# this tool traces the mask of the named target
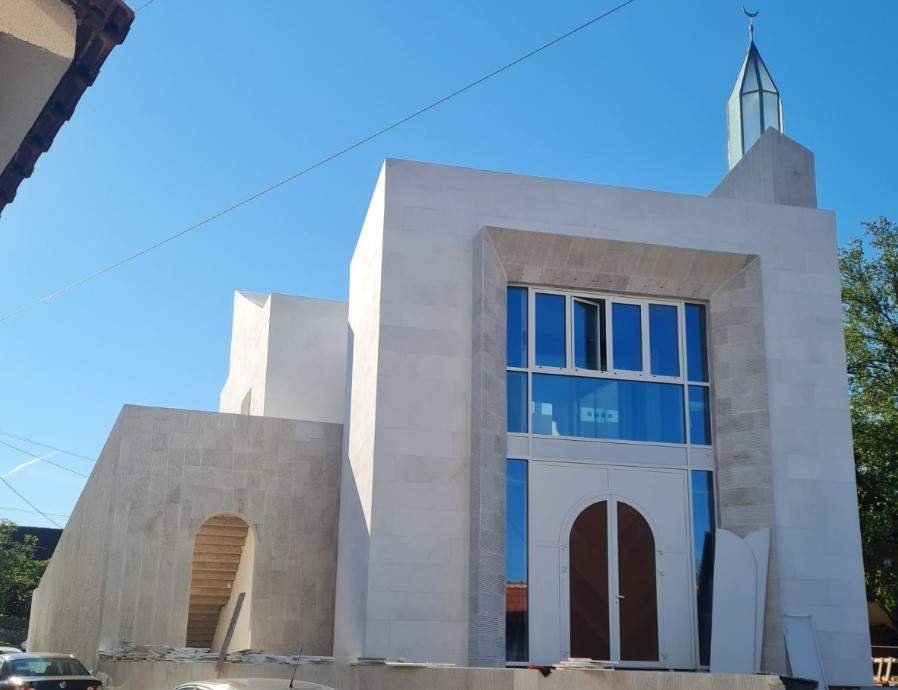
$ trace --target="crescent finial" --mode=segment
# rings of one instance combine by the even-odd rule
[[[743,4],[742,8],[744,13],[747,17],[752,18],[757,17],[759,13],[759,10],[752,12],[746,9],[746,8]]]

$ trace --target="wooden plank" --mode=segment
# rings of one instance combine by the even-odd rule
[[[216,665],[216,677],[220,675],[227,653],[228,649],[236,627],[237,620],[241,610],[245,596],[245,592],[240,592],[236,601],[234,609],[224,638]]]

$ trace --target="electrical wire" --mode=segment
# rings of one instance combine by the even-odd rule
[[[77,288],[196,230],[229,213],[262,197],[391,131],[409,122],[508,70],[632,4],[636,0],[626,0],[532,50],[390,124],[358,140],[306,167],[242,199],[163,239],[94,272],[61,287],[0,317],[0,322],[4,322],[24,312]]]
[[[36,513],[41,515],[49,522],[58,528],[62,528],[62,526],[42,511],[11,485],[4,477],[0,476],[0,481],[4,484],[24,502],[32,508]]]
[[[32,439],[27,437],[0,430],[0,436],[4,436],[15,439],[19,441],[51,450],[67,455],[84,460],[88,462],[94,463],[96,459],[81,454]]]
[[[45,463],[57,468],[76,475],[85,479],[87,479],[88,475],[54,462],[50,460],[46,457],[38,456],[26,450],[0,439],[0,445],[7,447],[23,454],[33,459],[33,460]]]
[[[39,514],[44,515],[44,514],[39,511],[29,510],[25,509],[8,507],[4,507],[0,506],[0,512],[6,511],[7,512],[16,512],[30,514]],[[47,513],[46,515],[50,515],[56,517],[65,518],[69,518],[71,515],[63,514],[59,514]]]

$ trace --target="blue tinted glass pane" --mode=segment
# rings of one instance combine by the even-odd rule
[[[507,376],[507,431],[513,433],[527,433],[527,408],[528,404],[527,387],[527,374],[523,372],[516,372],[508,371]]]
[[[612,307],[613,363],[615,369],[642,371],[642,342],[641,319],[641,306],[635,305],[614,303]]]
[[[685,443],[683,390],[681,385],[540,374],[533,374],[532,434],[675,443]]]
[[[507,365],[513,367],[527,367],[527,342],[528,308],[527,301],[528,292],[526,288],[514,287],[509,287],[507,291]]]
[[[689,380],[707,382],[708,378],[706,327],[706,310],[704,305],[694,304],[685,304],[685,313],[687,358],[687,371]]]
[[[701,665],[709,665],[710,655],[713,588],[714,534],[715,525],[713,489],[713,474],[708,471],[692,470],[693,537],[697,595],[700,660]]]
[[[649,308],[650,351],[651,373],[656,375],[673,376],[679,376],[678,314],[675,306],[651,304]]]
[[[709,388],[700,386],[689,386],[689,412],[690,434],[690,444],[711,445],[709,401]]]
[[[564,367],[566,362],[565,329],[566,325],[565,308],[565,296],[537,293],[535,306],[536,310],[535,357],[537,365],[557,367]]]
[[[575,366],[578,368],[595,370],[599,369],[599,306],[596,304],[574,301],[574,346]]]
[[[529,660],[528,645],[528,598],[527,545],[528,541],[527,462],[522,460],[508,460],[506,491],[507,497],[506,522],[506,661],[525,662]]]

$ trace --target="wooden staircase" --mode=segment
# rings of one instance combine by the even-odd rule
[[[249,527],[240,517],[218,516],[208,520],[199,528],[194,541],[194,545],[186,643],[190,647],[211,648],[222,609],[229,601],[233,584],[241,559]]]

